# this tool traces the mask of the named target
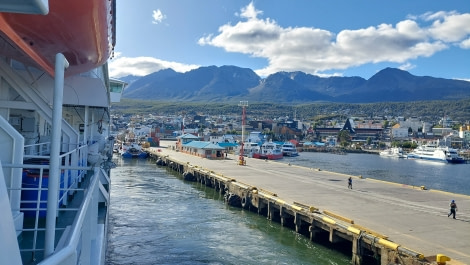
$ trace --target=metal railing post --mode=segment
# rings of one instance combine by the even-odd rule
[[[60,176],[60,155],[61,135],[62,113],[64,78],[64,73],[69,64],[64,56],[60,53],[57,53],[55,59],[55,69],[54,86],[52,122],[52,136],[50,160],[50,164],[48,190],[47,207],[44,256],[46,257],[50,256],[54,251],[55,234],[58,203]]]

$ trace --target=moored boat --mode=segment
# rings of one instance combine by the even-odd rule
[[[407,159],[417,159],[433,161],[440,162],[455,164],[465,163],[465,160],[459,156],[457,150],[449,147],[444,147],[433,145],[423,145],[419,146],[407,155]]]
[[[256,142],[245,142],[244,144],[239,146],[238,154],[241,154],[240,150],[242,147],[243,145],[243,156],[253,158],[255,153],[256,154],[259,153],[260,149],[260,145]]]
[[[299,154],[296,147],[292,142],[288,141],[289,142],[284,142],[281,147],[281,149],[284,157],[285,156],[292,157],[296,156],[300,155]]]
[[[126,136],[119,149],[119,152],[123,158],[147,158],[148,154],[142,150],[142,146],[141,145],[137,140],[132,132],[129,132]]]
[[[142,149],[141,145],[134,143],[130,143],[132,144],[123,144],[121,148],[121,156],[124,158],[147,158],[148,156],[148,154],[142,150]]]
[[[380,152],[379,155],[385,157],[402,158],[406,158],[406,157],[405,153],[404,153],[402,148],[398,147],[393,147],[395,148],[390,148]]]
[[[253,158],[264,159],[273,160],[282,159],[283,155],[282,150],[280,145],[271,141],[263,143],[260,147],[260,148],[259,152],[253,154]]]

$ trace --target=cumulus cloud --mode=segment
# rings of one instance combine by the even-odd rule
[[[463,49],[470,49],[470,38],[467,39],[462,41],[459,46]]]
[[[256,19],[257,16],[263,13],[262,11],[258,10],[257,11],[252,1],[251,3],[247,4],[249,5],[241,9],[241,13],[240,16],[249,19]]]
[[[470,14],[459,14],[452,12],[445,15],[439,16],[439,19],[435,20],[430,28],[429,27],[430,36],[435,39],[441,40],[447,42],[457,42],[462,40],[470,35]]]
[[[158,24],[162,22],[166,17],[161,11],[160,9],[156,9],[158,10],[153,10],[152,19],[153,17],[152,23],[154,24]]]
[[[201,37],[198,42],[201,45],[208,45],[221,48],[229,52],[234,52],[267,59],[269,63],[265,68],[256,70],[259,75],[264,76],[280,71],[302,71],[314,74],[320,74],[325,71],[340,70],[369,63],[391,62],[403,64],[402,68],[416,67],[407,61],[421,57],[428,57],[453,45],[469,48],[470,22],[470,14],[460,14],[456,12],[445,12],[427,13],[420,16],[410,16],[394,25],[390,24],[383,24],[366,28],[351,30],[344,30],[337,33],[311,27],[282,27],[275,21],[269,18],[260,18],[262,12],[256,9],[252,1],[248,6],[241,9],[240,17],[242,21],[233,24],[226,24],[219,27],[218,33]],[[419,26],[420,21],[428,22],[428,26]]]
[[[201,66],[195,65],[185,64],[174,62],[165,61],[151,57],[121,57],[120,54],[116,54],[116,57],[109,62],[109,71],[111,77],[118,78],[129,75],[144,76],[157,71],[170,68],[178,72],[186,72],[197,68]]]

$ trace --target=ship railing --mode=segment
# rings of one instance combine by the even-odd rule
[[[93,175],[90,180],[90,184],[85,192],[83,200],[79,208],[72,225],[67,227],[61,238],[54,254],[49,257],[40,263],[42,265],[80,264],[98,264],[98,260],[104,260],[106,241],[106,236],[107,230],[104,224],[107,223],[107,213],[103,223],[97,222],[98,216],[97,204],[104,201],[107,205],[109,198],[109,193],[103,187],[102,181],[109,183],[109,178],[104,168],[97,167],[93,167]]]
[[[13,213],[19,211],[24,214],[24,224],[21,230],[17,227],[17,235],[21,234],[20,249],[23,259],[29,256],[33,260],[41,260],[44,251],[45,217],[48,210],[47,204],[49,165],[50,156],[44,155],[24,155],[24,162],[21,164],[3,164],[4,168],[18,169],[23,172],[20,177],[22,178],[21,187],[7,187],[10,193],[21,192],[21,199],[19,204],[12,203],[11,209]],[[93,168],[87,165],[88,145],[83,145],[71,151],[60,155],[61,164],[59,168],[60,172],[60,181],[57,202],[57,225],[55,230],[58,235],[62,235],[72,223],[76,214],[81,215],[83,202],[92,190],[96,190],[96,186],[91,188],[83,184],[86,174]]]
[[[45,155],[50,153],[50,142],[42,142],[44,143],[39,143],[35,144],[27,145],[24,146],[24,154],[31,155]]]
[[[67,195],[73,195],[78,185],[82,180],[84,175],[84,171],[82,167],[87,165],[88,145],[82,145],[75,149],[60,155],[59,158],[61,162],[61,170],[60,174],[61,178],[59,204],[66,206],[67,204]],[[27,175],[22,177],[28,177],[29,169],[39,169],[42,167],[34,167],[34,166],[39,164],[46,165],[45,169],[49,169],[50,155],[23,155],[24,163],[34,165],[32,167],[28,166],[23,168],[23,174]]]

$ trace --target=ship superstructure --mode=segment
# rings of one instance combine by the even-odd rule
[[[0,232],[0,255],[4,264],[104,264],[105,257],[110,185],[110,174],[113,139],[110,135],[110,119],[109,108],[112,100],[120,98],[112,95],[121,93],[125,83],[109,79],[106,61],[112,56],[115,39],[115,0],[47,1],[0,1],[0,149],[0,205],[2,210]]]

